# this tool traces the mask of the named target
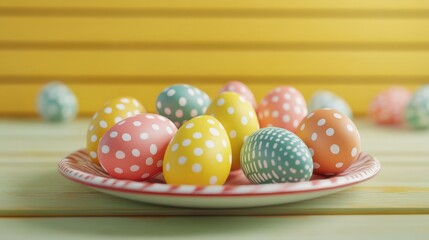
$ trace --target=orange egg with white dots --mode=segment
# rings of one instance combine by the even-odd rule
[[[303,140],[309,149],[312,155],[314,168],[314,173],[320,175],[335,175],[343,172],[355,162],[359,155],[361,150],[361,142],[358,130],[352,121],[345,115],[333,109],[319,109],[306,116],[298,126],[296,134]]]

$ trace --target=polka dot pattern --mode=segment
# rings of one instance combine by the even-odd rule
[[[336,110],[341,113],[349,117],[350,118],[352,118],[352,111],[348,103],[343,99],[337,95],[329,91],[318,91],[311,97],[309,105],[309,111],[312,112],[318,109],[328,108]]]
[[[231,162],[222,160],[231,158],[231,146],[226,131],[222,129],[219,121],[212,116],[204,115],[192,119],[183,125],[177,132],[169,144],[165,154],[163,166],[164,170],[164,176],[167,183],[172,184],[209,185],[220,185],[225,182],[229,174],[231,167]],[[170,170],[166,171],[167,167]]]
[[[177,127],[181,126],[186,122],[193,118],[204,114],[206,109],[210,103],[210,100],[207,94],[195,87],[189,85],[183,84],[179,84],[170,86],[163,90],[157,98],[156,105],[157,112],[162,115],[168,118],[175,123]]]
[[[90,124],[87,131],[87,150],[90,152],[98,152],[99,142],[105,133],[112,127],[116,124],[120,124],[122,120],[139,114],[146,111],[144,108],[136,99],[123,97],[121,98],[117,98],[107,102],[101,109],[94,114]],[[127,134],[119,134],[115,130],[108,133],[112,139],[117,137],[124,141],[131,141],[131,135]],[[90,157],[94,163],[99,164],[99,161],[96,154]],[[135,126],[139,126],[142,124],[138,121],[131,123]]]
[[[245,137],[250,135],[259,129],[259,124],[254,108],[246,101],[240,101],[241,95],[235,92],[223,92],[216,97],[207,109],[207,114],[213,116],[220,121],[228,134],[232,150],[232,171],[240,169],[240,151],[244,141]],[[222,105],[216,104],[222,101]]]
[[[418,89],[412,97],[406,109],[405,116],[408,124],[411,128],[418,129],[424,129],[429,128],[429,85],[426,85],[419,89]]]
[[[100,142],[100,149],[98,149],[98,156],[101,165],[110,176],[119,179],[125,179],[138,181],[145,180],[161,172],[162,170],[162,161],[164,158],[164,154],[170,141],[177,130],[173,123],[164,117],[154,114],[139,114],[139,115],[127,118],[120,123],[112,127],[102,138]],[[156,124],[156,128],[152,127]],[[141,124],[134,124],[137,122]],[[121,169],[121,171],[114,170]]]
[[[373,100],[370,105],[369,111],[369,115],[374,122],[381,125],[402,124],[405,120],[404,116],[407,105],[409,103],[412,96],[411,92],[407,89],[402,87],[390,87],[384,91],[380,92]]]
[[[234,92],[239,94],[243,97],[240,99],[243,99],[249,102],[254,109],[255,107],[256,109],[257,105],[254,95],[250,89],[243,83],[238,81],[230,81],[232,82],[228,82],[219,92],[219,93],[228,92]],[[222,104],[222,100],[218,100],[221,102]]]
[[[51,82],[44,86],[40,92],[37,98],[37,109],[39,114],[44,120],[53,122],[72,121],[76,116],[78,108],[78,104],[77,99],[73,92],[65,85],[61,83],[57,82]]]
[[[273,127],[269,127],[258,130],[247,139],[241,150],[241,164],[243,172],[250,181],[255,184],[281,183],[288,182],[292,182],[307,181],[311,178],[313,169],[313,164],[310,151],[301,139],[291,132],[281,128]]]
[[[307,108],[305,100],[301,93],[293,87],[283,86],[277,88],[273,90],[267,95],[266,95],[257,109],[257,114],[261,128],[272,126],[286,129],[295,132],[298,125],[301,121],[307,114]]]
[[[360,138],[359,133],[352,121],[345,115],[333,109],[319,109],[311,113],[311,117],[306,118],[301,122],[300,126],[305,125],[305,128],[301,129],[296,134],[303,140],[310,150],[314,163],[314,173],[319,175],[336,174],[343,172],[356,160],[360,152]]]

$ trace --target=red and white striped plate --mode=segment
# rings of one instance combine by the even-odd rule
[[[224,186],[217,186],[171,185],[164,183],[162,175],[150,181],[142,182],[115,179],[110,177],[101,167],[91,162],[86,150],[80,150],[69,155],[60,162],[58,168],[60,173],[67,178],[76,182],[90,187],[100,192],[124,198],[143,202],[163,205],[196,208],[231,208],[263,206],[295,202],[323,196],[334,193],[369,179],[376,175],[380,169],[380,162],[370,155],[362,153],[354,164],[342,174],[326,178],[315,176],[307,182],[255,185],[250,184],[241,171],[233,172]]]

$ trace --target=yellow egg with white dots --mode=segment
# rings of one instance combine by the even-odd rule
[[[233,92],[223,92],[216,97],[211,103],[205,113],[214,117],[220,121],[227,131],[231,143],[232,153],[232,171],[240,169],[240,151],[245,140],[252,134],[259,129],[259,123],[254,109],[250,102],[246,101],[244,97],[237,93]]]
[[[201,186],[210,185],[220,185],[224,184],[230,172],[231,166],[231,146],[226,131],[220,122],[214,117],[204,115],[192,119],[185,124],[181,126],[169,144],[164,157],[163,167],[163,171],[165,179],[168,184],[181,185],[197,185]]]
[[[98,111],[94,114],[87,131],[87,150],[89,155],[91,159],[94,163],[99,164],[97,153],[99,142],[102,137],[112,126],[126,118],[140,114],[146,112],[143,106],[140,102],[133,98],[127,97],[123,97],[121,98],[117,98],[109,101]]]

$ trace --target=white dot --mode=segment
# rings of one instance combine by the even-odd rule
[[[343,164],[342,162],[338,162],[338,164],[337,162],[335,166],[337,167],[335,168],[340,168],[344,165]]]
[[[290,116],[288,115],[284,115],[282,119],[284,123],[285,122],[287,122],[285,123],[290,122]]]
[[[122,169],[117,167],[117,168],[114,169],[115,173],[120,174],[124,173],[123,172],[123,170]]]
[[[338,113],[334,113],[333,116],[338,119],[341,119],[342,117],[342,115]]]
[[[160,109],[161,109],[162,105],[162,104],[159,100],[156,104],[157,108]]]
[[[334,134],[334,129],[332,128],[328,128],[326,131],[326,135],[329,136],[333,136]]]
[[[350,124],[347,125],[347,129],[349,132],[353,132],[354,129],[352,125]]]
[[[120,160],[125,158],[125,153],[122,151],[118,151],[115,153],[115,157]]]
[[[104,110],[105,113],[108,114],[112,113],[112,108],[110,107],[106,107]]]
[[[150,136],[146,133],[142,133],[141,132],[140,137],[142,140],[147,140],[149,137]]]
[[[89,126],[89,131],[93,131],[94,127],[92,124]]]
[[[314,169],[319,169],[320,168],[320,164],[316,162],[313,162],[313,165]]]
[[[282,106],[285,111],[286,111],[290,110],[290,104],[288,103],[284,103]]]
[[[213,141],[209,140],[205,142],[205,145],[209,148],[214,148],[215,147],[215,143]]]
[[[130,103],[130,100],[126,98],[123,98],[119,100],[123,103]]]
[[[96,142],[97,140],[97,136],[96,135],[92,135],[90,139],[92,143],[93,142]]]
[[[195,94],[195,93],[192,89],[188,89],[188,93],[192,96],[196,95]]]
[[[127,142],[130,141],[131,141],[131,135],[127,133],[126,133],[122,135],[122,140]]]
[[[235,111],[233,107],[228,107],[227,111],[230,115],[234,114]]]
[[[337,154],[339,153],[340,149],[338,145],[336,144],[332,144],[334,145],[331,145],[330,149],[331,153],[336,155]]]
[[[159,130],[159,126],[156,124],[152,124],[152,129],[155,129],[153,130],[158,131]]]
[[[300,113],[301,115],[301,108],[299,106],[295,106],[294,109],[295,113],[299,115]]]
[[[125,109],[125,105],[123,104],[118,104],[117,103],[116,108],[120,110],[124,110]]]
[[[169,134],[172,134],[173,132],[172,128],[167,126],[166,128],[166,132]]]
[[[234,130],[232,130],[229,135],[230,135],[231,138],[235,138],[237,134],[238,133]]]
[[[291,98],[291,95],[287,93],[285,95],[284,93],[284,98],[288,100],[292,99]]]
[[[180,165],[184,165],[186,163],[187,159],[185,156],[180,156],[182,157],[179,157],[178,161]]]
[[[167,91],[167,96],[171,97],[172,96],[175,94],[175,90],[173,89],[171,89]]]
[[[186,98],[182,97],[179,99],[179,105],[183,107],[184,106],[185,106],[187,102]]]
[[[305,128],[305,124],[302,124],[300,128],[300,129],[302,132]]]
[[[171,113],[171,109],[167,107],[164,109],[164,113],[167,115],[170,115]]]
[[[217,105],[220,106],[222,106],[225,102],[226,101],[222,98],[221,98],[217,101]]]
[[[314,150],[311,148],[309,148],[310,153],[313,158],[314,155]]]
[[[249,111],[249,117],[252,118],[254,117],[254,113],[251,111]]]
[[[133,125],[137,127],[140,126],[141,126],[141,122],[139,121],[135,121],[134,120]]]
[[[191,112],[191,117],[194,117],[198,115],[198,113],[196,109],[192,109]]]
[[[312,117],[313,115],[314,117],[314,112],[310,113],[306,118],[308,119]]]
[[[150,147],[150,152],[153,156],[154,155],[157,153],[157,146],[155,144],[151,144]]]
[[[118,123],[123,120],[121,117],[116,117],[114,120],[115,123]]]
[[[153,163],[153,158],[149,157],[145,160],[145,162],[147,166],[151,166]]]
[[[158,160],[156,165],[158,166],[156,167],[161,167],[163,164],[163,160]]]
[[[170,163],[167,163],[166,166],[166,170],[167,172],[170,171]]]
[[[210,128],[209,131],[213,136],[219,136],[220,134],[218,130],[214,128]]]
[[[203,153],[203,149],[199,148],[195,148],[193,152],[194,152],[194,155],[199,156],[203,155],[204,151]]]
[[[222,162],[223,161],[223,157],[222,154],[218,153],[216,156],[216,158],[218,162]]]
[[[139,107],[140,105],[140,103],[135,99],[132,100],[132,101],[135,106],[135,107]]]
[[[191,140],[189,139],[185,139],[182,143],[183,146],[189,146],[191,144]]]
[[[202,166],[200,164],[196,163],[192,165],[192,171],[196,173],[197,173],[201,172],[202,168]]]
[[[298,120],[295,119],[293,122],[293,127],[295,127],[296,128],[299,124]]]
[[[201,106],[203,106],[204,102],[202,98],[198,98],[197,101],[197,103]]]
[[[137,149],[133,149],[132,151],[132,155],[135,157],[139,157],[140,155],[140,151]]]
[[[271,100],[273,101],[271,102],[276,102],[280,99],[279,98],[278,96],[273,96]]]
[[[202,138],[202,134],[200,132],[196,132],[193,134],[193,138],[198,139]]]
[[[97,156],[97,155],[93,150],[92,152],[91,150],[90,155],[92,158],[96,158]]]
[[[244,115],[241,119],[241,123],[244,125],[247,125],[248,121],[247,117],[245,116]]]
[[[105,145],[103,145],[101,149],[102,153],[106,154],[109,153],[110,149],[109,146]]]
[[[150,175],[149,173],[146,173],[142,175],[141,178],[144,179],[148,178]]]
[[[131,172],[135,172],[139,170],[141,168],[137,165],[133,165],[130,167],[130,170]]]
[[[215,176],[211,176],[213,177],[210,177],[209,183],[212,185],[215,185],[217,182],[217,177]]]
[[[222,140],[222,145],[225,147],[227,147],[227,143],[226,140]]]
[[[320,119],[317,124],[319,126],[323,126],[326,122],[326,120],[324,119]]]
[[[193,123],[189,123],[184,127],[187,129],[189,129],[193,127],[195,125]]]
[[[318,136],[317,137],[317,133],[315,131],[311,136],[311,140],[314,141],[316,141]]]
[[[354,147],[351,152],[351,156],[354,157],[357,155],[357,149],[358,148]]]
[[[173,145],[172,148],[172,152],[178,151],[177,150],[179,146],[177,143]]]
[[[118,136],[118,132],[114,131],[113,130],[110,134],[111,139],[112,138],[116,138]]]

